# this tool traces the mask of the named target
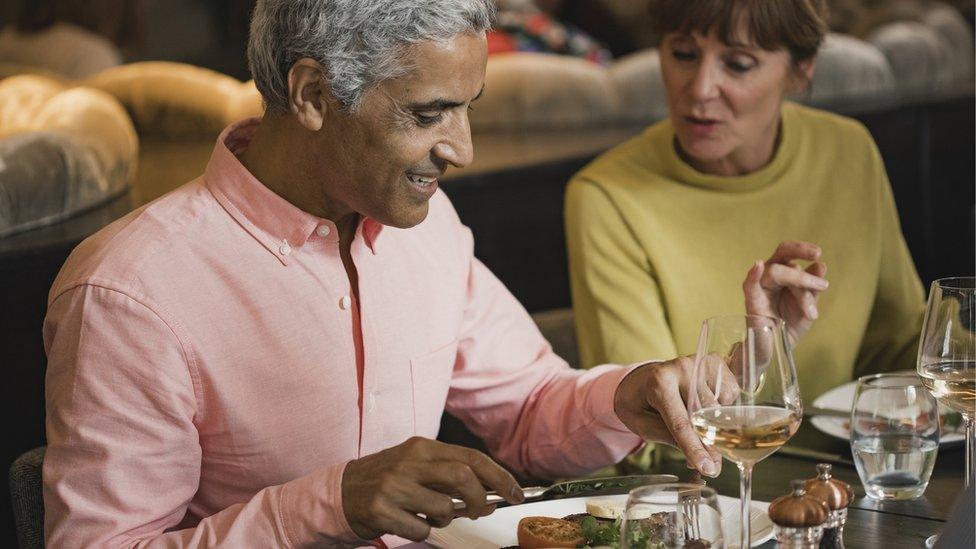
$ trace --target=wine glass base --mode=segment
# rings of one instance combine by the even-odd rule
[[[938,541],[939,535],[936,534],[928,537],[924,542],[924,546],[928,549],[933,549]]]

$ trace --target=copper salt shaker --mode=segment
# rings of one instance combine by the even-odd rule
[[[768,508],[769,517],[775,525],[775,537],[780,547],[791,549],[816,549],[819,545],[823,532],[823,525],[827,520],[829,511],[826,505],[819,499],[807,494],[803,480],[792,480],[791,485],[792,493],[775,499]]]
[[[847,508],[853,500],[854,494],[852,487],[848,484],[831,476],[832,465],[825,463],[817,464],[818,474],[816,478],[810,479],[805,482],[805,488],[808,494],[823,502],[827,507],[829,512],[820,546],[823,549],[844,549],[843,530],[847,516]]]

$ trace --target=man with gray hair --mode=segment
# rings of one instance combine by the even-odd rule
[[[614,463],[647,440],[677,444],[703,473],[716,474],[720,460],[706,450],[689,426],[682,395],[689,381],[689,359],[626,368],[611,365],[575,372],[554,354],[519,304],[473,255],[472,237],[436,185],[448,166],[465,166],[473,158],[467,111],[483,91],[492,0],[261,0],[254,11],[248,54],[253,74],[268,107],[263,118],[240,121],[222,132],[204,175],[114,223],[79,245],[66,263],[50,292],[44,337],[49,360],[46,384],[48,448],[44,466],[45,534],[50,547],[270,547],[383,545],[425,539],[432,526],[446,526],[455,516],[451,495],[465,500],[467,517],[486,514],[485,489],[496,490],[512,503],[522,501],[522,490],[510,473],[479,452],[434,441],[445,408],[485,440],[494,457],[522,476],[541,478],[575,475]],[[752,295],[758,308],[775,306],[780,292],[754,287]]]

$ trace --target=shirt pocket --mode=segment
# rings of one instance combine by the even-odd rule
[[[433,439],[437,435],[449,388],[457,354],[458,341],[456,340],[444,346],[410,361],[413,396],[414,428],[415,435]]]

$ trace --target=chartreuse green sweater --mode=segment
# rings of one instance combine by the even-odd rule
[[[782,109],[782,136],[773,160],[761,170],[741,177],[719,177],[698,172],[676,155],[673,128],[667,120],[654,125],[640,135],[600,156],[576,175],[569,184],[565,204],[572,293],[581,358],[585,367],[607,362],[627,364],[650,359],[665,359],[695,353],[702,320],[711,316],[744,313],[742,283],[753,261],[768,258],[782,240],[806,240],[822,246],[830,288],[820,297],[819,318],[793,351],[805,403],[827,390],[866,373],[913,368],[923,313],[923,289],[901,232],[895,205],[880,154],[866,129],[854,120],[786,102]]]

